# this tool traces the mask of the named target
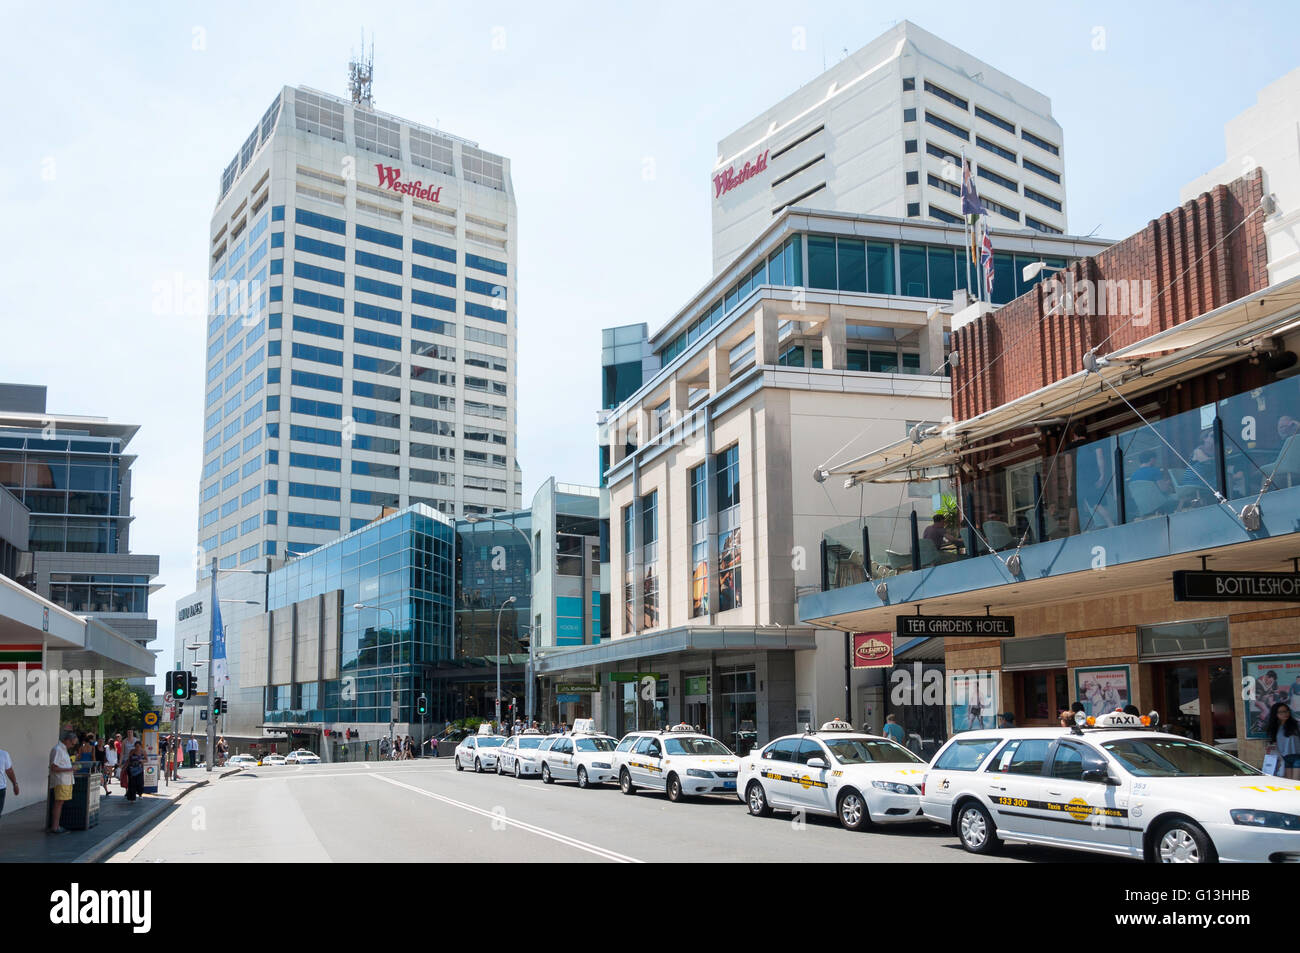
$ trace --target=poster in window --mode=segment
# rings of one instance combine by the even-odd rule
[[[1246,707],[1246,736],[1250,739],[1267,739],[1266,730],[1270,710],[1276,703],[1284,703],[1294,711],[1300,703],[1300,654],[1242,657],[1242,691],[1243,703]]]
[[[695,563],[692,572],[692,616],[707,615],[709,610],[708,603],[708,566],[707,559],[701,559]]]
[[[997,709],[999,698],[999,672],[990,670],[948,673],[946,703],[951,712],[953,734],[973,730],[990,729],[997,727]]]
[[[1081,668],[1075,670],[1075,697],[1083,704],[1086,715],[1095,716],[1121,709],[1130,704],[1132,696],[1129,666],[1124,665]]]
[[[719,611],[724,611],[741,606],[741,529],[737,527],[721,535],[719,543]]]

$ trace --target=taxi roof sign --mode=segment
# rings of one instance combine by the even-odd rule
[[[1076,712],[1074,720],[1076,730],[1086,727],[1091,728],[1153,728],[1160,723],[1160,715],[1154,710],[1147,715],[1143,715],[1127,712],[1119,708],[1113,711],[1094,716],[1088,716],[1081,712]]]
[[[492,725],[488,722],[483,722],[478,725],[477,734],[481,736],[491,736],[494,734]]]
[[[698,729],[695,726],[689,725],[683,722],[668,729],[671,732],[683,732],[698,733]]]
[[[575,734],[584,733],[596,733],[595,721],[594,718],[575,718],[573,724],[571,733]]]
[[[834,719],[822,725],[819,730],[828,732],[833,731],[854,731],[853,726],[848,722],[837,719]]]

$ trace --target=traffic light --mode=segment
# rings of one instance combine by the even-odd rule
[[[175,680],[176,672],[171,670],[166,672],[165,679],[165,689],[166,693],[169,698],[175,696]]]
[[[191,697],[191,680],[192,674],[186,671],[168,672],[168,687],[170,696],[176,699],[185,699]]]
[[[417,705],[418,713],[422,716],[428,713],[428,706],[427,697],[422,694],[417,698]]]

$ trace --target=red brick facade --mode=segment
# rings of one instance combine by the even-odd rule
[[[959,420],[970,418],[1077,372],[1086,351],[1099,344],[1104,355],[1268,286],[1267,261],[1262,215],[1247,218],[1259,205],[1263,194],[1261,169],[1248,175],[1216,188],[1150,222],[1143,230],[1095,256],[1078,261],[1057,276],[1060,281],[1088,282],[1150,282],[1153,299],[1152,313],[1136,321],[1131,313],[1044,317],[1057,299],[1043,282],[1014,301],[958,330],[953,336],[953,347],[961,356],[953,375],[953,414]]]

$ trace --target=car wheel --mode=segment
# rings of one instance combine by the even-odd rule
[[[851,789],[840,795],[837,807],[837,815],[841,824],[845,829],[857,832],[865,830],[871,823],[868,807],[864,798],[859,792]]]
[[[464,769],[457,754],[454,758],[455,768],[458,772],[464,770]]]
[[[554,778],[551,775],[548,763],[544,762],[541,769],[542,779],[544,783],[550,784],[554,782]]]
[[[496,764],[496,772],[498,776],[503,775],[503,768],[501,759],[498,757]]]
[[[521,778],[521,774],[520,763],[518,758],[514,764],[514,776],[517,780]]]
[[[621,791],[626,795],[630,795],[634,794],[636,789],[631,780],[629,771],[624,767],[620,772],[619,782]]]
[[[992,854],[1000,849],[1001,841],[997,838],[995,826],[987,811],[977,802],[971,801],[962,806],[958,814],[957,833],[965,849],[975,854]]]
[[[1191,821],[1180,819],[1174,819],[1161,826],[1154,839],[1155,849],[1154,860],[1159,863],[1217,863],[1217,854],[1210,839],[1203,829]]]
[[[761,784],[755,780],[748,787],[746,793],[746,801],[750,814],[757,817],[766,817],[771,815],[772,811]]]
[[[577,771],[577,777],[576,775],[577,784],[580,789],[586,789],[590,786],[587,772],[585,767],[580,766]]]
[[[480,757],[476,757],[474,761],[474,769],[475,773],[483,773],[481,761]]]
[[[686,798],[681,782],[677,774],[673,773],[668,776],[666,790],[667,796],[670,801],[675,803],[680,802]]]

